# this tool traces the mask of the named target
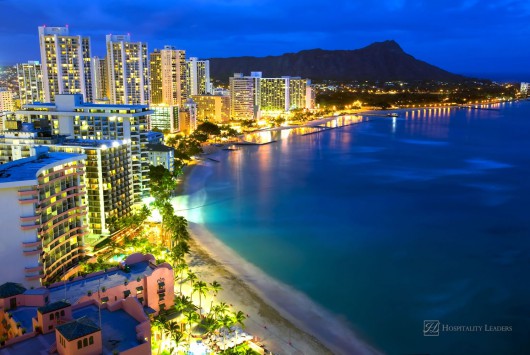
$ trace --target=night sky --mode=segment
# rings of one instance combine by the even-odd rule
[[[187,55],[203,58],[249,55],[262,56],[315,48],[332,49],[357,49],[377,41],[395,39],[407,53],[444,69],[461,74],[476,74],[496,79],[530,81],[530,0],[457,1],[449,0],[381,0],[375,1],[343,0],[196,0],[190,1],[170,0],[164,1],[80,0],[0,0],[0,66],[30,60],[40,60],[37,31],[38,25],[57,26],[69,25],[71,34],[90,35],[94,55],[104,56],[104,35],[130,33],[134,41],[148,41],[149,52],[166,44],[187,50]]]

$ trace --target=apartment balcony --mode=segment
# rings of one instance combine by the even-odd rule
[[[28,196],[32,196],[37,195],[38,191],[35,189],[30,189],[28,190],[19,190],[18,193],[19,197]]]
[[[38,241],[28,242],[22,242],[22,247],[25,248],[31,248],[40,247],[42,243],[40,240],[36,240]]]
[[[21,223],[28,222],[36,222],[40,217],[41,216],[34,215],[32,216],[21,216],[20,219]]]
[[[38,273],[42,271],[43,271],[43,265],[41,264],[37,265],[39,266],[31,267],[25,267],[25,273],[26,275],[31,274]]]
[[[40,248],[32,250],[25,250],[23,251],[23,255],[26,256],[40,255],[42,251],[42,249]]]
[[[38,203],[38,198],[21,198],[23,199],[19,199],[19,203],[22,204],[33,204]]]
[[[41,224],[34,223],[33,224],[23,225],[19,226],[21,227],[21,230],[25,231],[29,230],[36,229],[41,226],[39,225]]]

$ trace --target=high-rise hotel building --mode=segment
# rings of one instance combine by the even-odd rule
[[[258,109],[256,97],[258,88],[257,84],[258,74],[254,73],[250,76],[245,76],[241,73],[235,73],[234,76],[229,78],[230,97],[231,107],[231,119],[256,119],[258,115]]]
[[[170,106],[177,105],[182,107],[188,98],[187,87],[187,72],[185,56],[185,51],[176,49],[171,46],[164,46],[163,50],[156,50],[151,54],[150,61],[150,65],[151,75],[154,81],[152,84],[152,104],[162,104]]]
[[[27,104],[35,102],[44,102],[44,91],[42,77],[42,69],[41,64],[37,61],[29,61],[26,63],[17,64],[17,76],[19,87],[19,97],[21,106]]]
[[[94,101],[101,101],[109,98],[108,85],[108,77],[107,72],[108,70],[105,58],[100,58],[96,56],[91,59],[92,70],[93,80],[92,78],[93,88]]]
[[[310,87],[310,80],[297,77],[286,76],[278,78],[264,78],[261,72],[252,72],[250,76],[244,76],[240,73],[236,73],[230,78],[231,114],[232,118],[237,119],[250,119],[259,117],[262,114],[276,114],[289,111],[293,109],[310,108],[308,105],[310,102],[306,96],[312,92],[306,88]]]
[[[162,68],[161,55],[160,50],[156,49],[150,55],[150,80],[151,88],[150,95],[151,93],[150,104],[153,105],[159,105],[163,103],[162,88]]]
[[[90,38],[76,35],[70,35],[68,27],[50,27],[43,26],[38,27],[44,91],[44,102],[53,102],[57,94],[82,94],[86,102],[93,102],[92,82]]]
[[[16,112],[17,119],[28,122],[38,122],[42,120],[51,122],[52,133],[56,135],[64,135],[68,138],[74,139],[122,141],[130,142],[132,166],[132,181],[134,197],[134,202],[140,202],[142,197],[148,190],[148,172],[149,168],[148,153],[146,148],[147,140],[149,115],[154,113],[145,105],[90,104],[83,102],[81,95],[57,95],[55,103],[44,103],[27,105],[21,110]]]
[[[100,235],[107,235],[113,232],[113,222],[130,214],[134,203],[131,151],[131,146],[128,141],[118,140],[109,141],[101,140],[65,139],[64,136],[52,135],[49,128],[36,129],[32,123],[23,123],[19,121],[11,122],[13,127],[0,133],[0,164],[27,158],[36,154],[39,146],[48,147],[51,152],[62,152],[86,155],[86,173],[82,180],[87,189],[85,204],[89,207],[86,221],[89,233],[96,237]]]
[[[207,60],[200,61],[197,57],[192,57],[186,61],[187,69],[187,89],[188,95],[204,95],[212,93],[212,88],[210,80],[210,72],[209,61]]]
[[[108,90],[110,94],[110,102],[113,104],[134,105],[138,104],[145,105],[149,103],[149,63],[147,51],[147,44],[140,42],[131,42],[130,35],[107,35],[106,40],[107,54],[106,58],[108,71]]]
[[[77,265],[84,256],[84,236],[87,232],[85,223],[86,207],[83,203],[86,192],[85,187],[82,183],[85,155],[64,153],[49,153],[41,151],[34,156],[0,165],[0,224],[2,228],[0,254],[1,282],[12,281],[23,283],[30,286],[37,286],[57,280],[71,268]]]

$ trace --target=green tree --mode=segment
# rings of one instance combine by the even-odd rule
[[[213,295],[211,302],[210,308],[210,312],[212,311],[213,303],[215,297],[216,299],[218,292],[222,290],[222,285],[215,280],[214,281],[210,283],[209,288],[210,291],[212,291]]]
[[[208,286],[206,282],[202,281],[198,281],[193,285],[193,289],[192,294],[196,292],[198,293],[199,297],[199,314],[202,315],[202,296],[206,296],[207,290],[208,290]]]

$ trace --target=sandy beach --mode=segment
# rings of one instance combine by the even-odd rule
[[[305,295],[288,286],[268,276],[252,264],[244,259],[220,241],[202,225],[190,222],[192,237],[191,250],[189,262],[192,269],[201,279],[209,283],[215,280],[222,285],[223,290],[219,292],[217,299],[233,306],[233,310],[240,310],[249,316],[245,323],[247,332],[260,338],[267,349],[276,354],[375,354],[379,352],[356,336],[349,326],[338,317],[316,304]],[[183,192],[187,195],[201,193],[205,182],[210,173],[212,161],[204,160],[186,169]],[[209,304],[211,300],[205,300],[204,305]],[[223,152],[216,152],[212,157]]]

